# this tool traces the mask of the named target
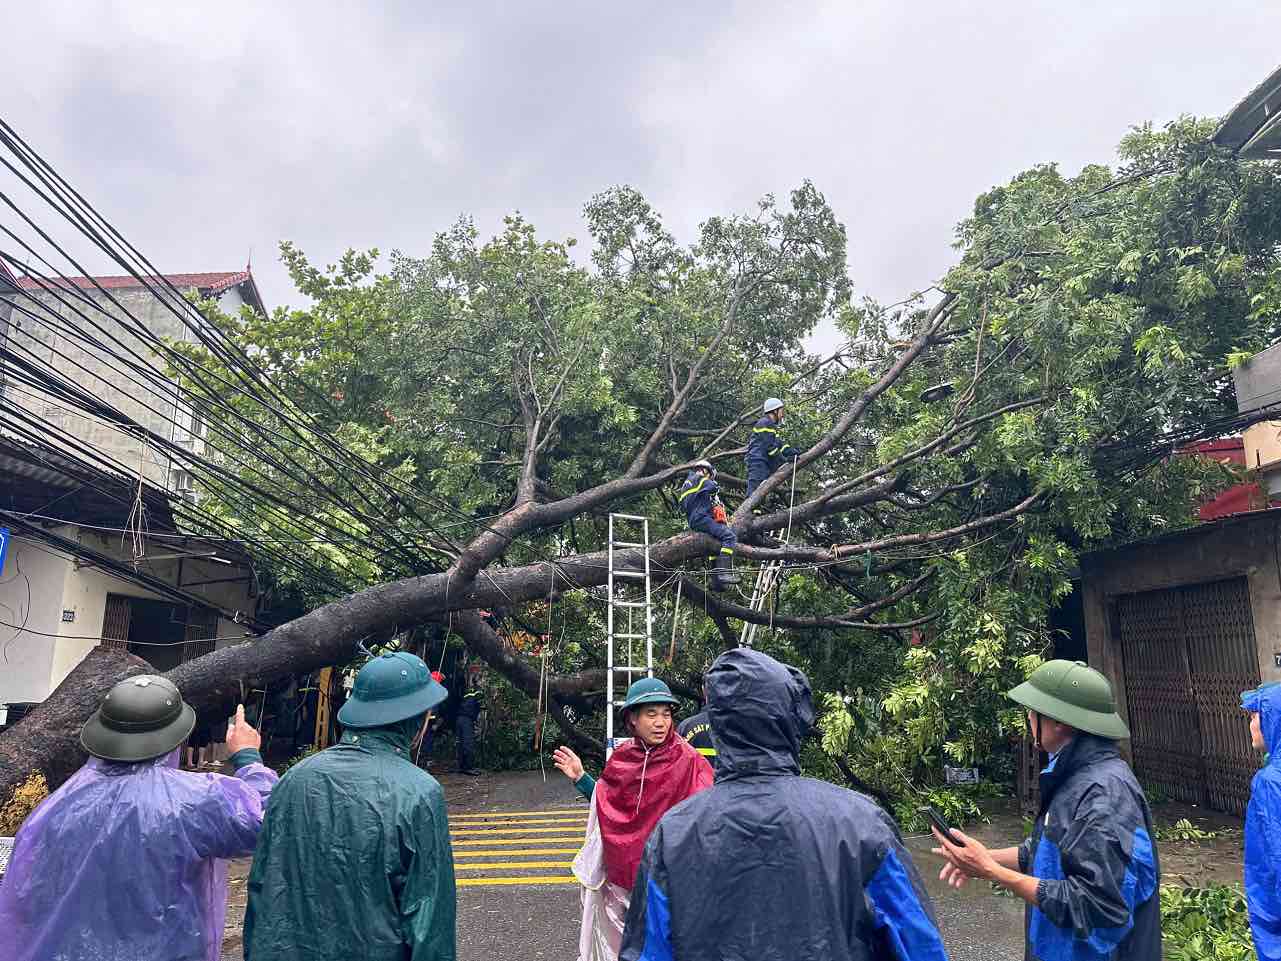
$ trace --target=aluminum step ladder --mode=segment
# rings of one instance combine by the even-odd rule
[[[754,613],[762,610],[766,601],[775,589],[783,572],[784,565],[782,561],[769,561],[759,568],[749,607]],[[792,512],[795,502],[796,462],[792,461],[791,492],[788,511],[789,512],[787,530],[783,540],[784,547],[789,544],[792,531]],[[744,621],[741,629],[739,647],[752,647],[758,625],[755,623]],[[773,621],[771,614],[771,630]]]
[[[765,603],[777,585],[783,566],[782,561],[770,561],[760,567],[758,571],[749,605],[750,609],[757,612],[763,609]],[[744,621],[741,629],[739,647],[752,647],[758,626],[755,622]]]
[[[607,692],[606,742],[605,747],[607,760],[617,742],[627,738],[615,738],[615,717],[630,684],[641,676],[653,677],[653,621],[649,519],[643,516],[611,513],[608,520]],[[619,565],[618,551],[643,551],[643,568]],[[643,601],[629,597],[628,587],[643,587]]]

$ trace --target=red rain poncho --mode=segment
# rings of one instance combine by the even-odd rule
[[[633,886],[645,844],[658,821],[675,805],[712,785],[714,774],[707,760],[678,735],[673,725],[666,740],[657,747],[646,750],[636,737],[618,747],[611,756],[594,791],[603,846],[607,878],[612,883],[629,890]]]

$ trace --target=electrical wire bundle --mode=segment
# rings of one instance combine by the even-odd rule
[[[9,330],[0,329],[3,388],[0,392],[1,446],[10,457],[41,460],[50,446],[62,455],[58,466],[83,486],[118,500],[119,487],[101,477],[137,478],[138,510],[130,509],[130,526],[146,527],[141,462],[128,451],[189,472],[207,494],[253,524],[233,523],[225,514],[176,497],[168,505],[182,533],[243,542],[252,552],[318,594],[336,595],[363,586],[357,561],[387,577],[439,571],[455,543],[437,523],[442,514],[472,525],[474,519],[351,450],[294,398],[305,397],[311,410],[330,411],[327,400],[287,370],[269,371],[211,321],[10,126],[0,120],[0,164],[8,174],[0,186],[0,292],[11,308]],[[71,246],[109,260],[148,294],[147,317],[135,297],[122,298],[91,275]],[[107,446],[87,442],[72,422],[80,420],[125,435],[129,443]],[[204,425],[203,445],[187,441],[197,423]],[[180,332],[180,340],[161,335],[160,326]],[[351,560],[334,563],[335,548]]]

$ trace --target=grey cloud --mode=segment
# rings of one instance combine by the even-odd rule
[[[783,193],[807,176],[819,184],[849,227],[852,271],[860,291],[892,300],[935,279],[952,260],[952,229],[980,191],[1037,162],[1059,161],[1066,170],[1110,159],[1116,142],[1132,123],[1225,111],[1273,67],[1280,12],[1261,4],[1145,2],[1060,5],[1003,2],[604,5],[582,2],[477,5],[229,4],[186,10],[162,3],[87,4],[66,0],[6,14],[19,44],[0,67],[6,116],[165,270],[236,268],[253,247],[256,274],[270,304],[293,296],[273,249],[285,237],[324,261],[350,246],[417,251],[462,212],[492,231],[503,214],[518,208],[550,236],[581,235],[580,206],[597,190],[622,181],[642,188],[684,237],[709,214],[745,207],[763,192]]]

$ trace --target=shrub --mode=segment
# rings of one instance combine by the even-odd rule
[[[316,753],[318,749],[313,745],[306,748],[285,762],[277,768],[277,773],[283,776],[289,769]]]
[[[1193,888],[1174,885],[1163,886],[1160,893],[1165,958],[1169,961],[1245,961],[1256,957],[1250,934],[1245,898],[1240,885],[1214,885],[1201,888]]]
[[[15,835],[22,824],[38,804],[48,796],[48,784],[43,774],[37,771],[32,773],[23,783],[16,788],[10,798],[0,810],[0,836],[11,837]]]
[[[1218,835],[1218,831],[1206,830],[1197,827],[1187,818],[1177,820],[1173,825],[1157,825],[1155,833],[1158,840],[1167,841],[1197,842],[1215,839]]]

